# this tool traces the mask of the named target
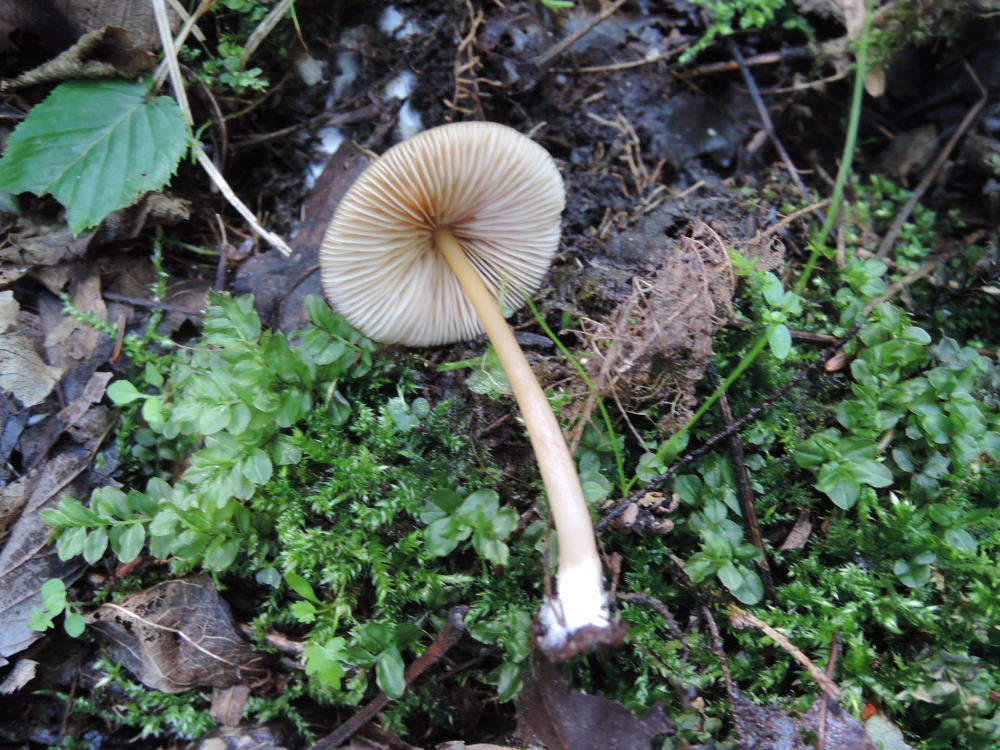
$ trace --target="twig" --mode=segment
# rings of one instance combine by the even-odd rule
[[[709,649],[718,660],[722,671],[728,694],[733,697],[735,690],[735,684],[729,669],[720,634],[716,623],[708,607],[703,605],[700,609],[702,616],[708,628],[710,636],[707,640]]]
[[[971,125],[988,99],[988,92],[968,62],[963,59],[963,64],[968,74],[980,92],[980,97],[970,109],[938,155],[931,167],[897,215],[892,225],[880,244],[876,253],[876,258],[885,258],[894,244],[903,225],[910,217],[916,205],[930,186],[936,179],[940,170],[961,138]]]
[[[683,659],[685,660],[689,657],[690,650],[683,633],[669,609],[661,601],[642,593],[618,593],[616,597],[620,600],[645,605],[650,607],[656,611],[663,619],[670,633],[682,644],[683,650]]]
[[[798,383],[823,367],[825,363],[835,356],[843,346],[855,336],[860,329],[860,324],[855,324],[847,333],[822,352],[818,358],[793,376],[785,385],[728,427],[708,439],[698,448],[682,456],[664,472],[651,480],[642,488],[635,491],[613,509],[603,516],[597,525],[597,529],[603,529],[612,521],[621,516],[627,508],[675,474],[682,468],[712,450],[718,443],[739,431],[786,394]]]
[[[251,229],[286,256],[291,255],[291,250],[284,240],[262,227],[248,207],[239,199],[198,142],[194,142],[191,147],[196,159],[222,194],[247,222]],[[154,11],[175,98],[189,127],[193,128],[194,124],[170,31],[164,0],[152,0]]]
[[[757,563],[762,576],[767,598],[773,601],[776,595],[768,554],[763,542],[751,487],[745,461],[745,455],[738,435],[734,433],[728,437],[729,453],[737,489],[737,494],[746,530],[751,542],[760,552],[761,556]],[[735,421],[726,395],[724,392],[717,401],[724,424],[729,428]],[[708,362],[707,372],[712,388],[718,388],[719,378],[713,364]]]
[[[240,69],[242,70],[259,45],[263,42],[296,0],[281,0],[260,23],[249,36],[244,46],[240,61]]]
[[[893,283],[879,296],[871,300],[864,306],[862,314],[865,316],[876,306],[886,301],[901,291],[908,285],[932,272],[937,266],[955,257],[984,235],[984,231],[979,231],[966,238],[965,243],[955,242],[953,246],[946,251],[928,260],[918,268],[908,273]]]
[[[553,60],[591,31],[600,23],[612,15],[624,4],[626,0],[617,0],[612,4],[594,16],[578,30],[534,58],[532,62],[540,68],[545,68]]]
[[[796,210],[784,217],[773,225],[769,227],[755,237],[753,242],[758,242],[780,231],[790,223],[802,216],[825,207],[829,204],[830,199],[826,198]]]
[[[785,59],[801,57],[814,57],[816,52],[813,46],[805,45],[775,52],[762,53],[745,59],[744,66],[754,66],[778,63]],[[690,77],[734,71],[740,69],[740,64],[735,61],[727,61],[704,64],[686,71],[686,75]]]
[[[193,34],[199,41],[205,42],[205,36],[196,25],[197,21],[219,0],[203,0],[193,14],[189,15],[185,12],[182,16],[185,21],[173,43],[173,49],[178,49],[183,45],[189,34]],[[156,91],[161,88],[168,75],[169,59],[165,54],[153,77],[152,91]],[[178,10],[175,0],[170,0],[171,4]]]
[[[167,303],[128,296],[110,292],[102,292],[103,298],[113,301],[120,302],[138,307],[150,308],[196,316],[201,316],[202,310],[189,307],[175,305]]]
[[[807,190],[790,156],[776,133],[766,105],[741,53],[738,47],[731,37],[727,41],[729,49],[739,66],[743,78],[753,102],[762,121],[763,127],[786,167],[793,182],[801,195],[807,196]]]
[[[804,667],[827,696],[835,700],[841,697],[841,691],[829,676],[813,664],[809,658],[800,650],[783,634],[752,614],[732,604],[728,604],[727,609],[731,621],[735,627],[742,627],[753,626],[760,630],[769,637]]]
[[[216,273],[212,289],[217,292],[221,292],[225,289],[227,266],[227,256],[228,240],[225,225],[220,215],[216,212],[216,217],[220,232],[219,257],[217,264]]]
[[[841,645],[841,637],[839,631],[834,631],[830,645],[829,656],[825,670],[825,674],[832,680],[834,676]],[[828,709],[828,700],[823,700],[820,706],[818,721],[818,728],[816,746],[816,750],[825,750],[826,729]]]
[[[234,141],[232,145],[235,151],[246,149],[272,140],[284,138],[301,130],[310,129],[314,127],[337,127],[357,122],[367,121],[379,115],[382,108],[377,104],[372,103],[351,111],[339,114],[335,114],[325,111],[307,120],[267,133],[253,135]]]
[[[789,333],[794,341],[805,343],[824,345],[830,345],[837,341],[837,337],[832,335],[789,329]],[[752,322],[734,318],[729,318],[725,320],[724,325],[731,328],[746,329],[752,326]]]
[[[464,617],[468,611],[468,607],[458,606],[449,611],[444,627],[435,640],[405,671],[404,678],[406,685],[410,684],[432,664],[443,656],[460,638],[465,631]],[[383,691],[379,695],[334,731],[314,744],[310,750],[332,750],[347,740],[391,701]]]

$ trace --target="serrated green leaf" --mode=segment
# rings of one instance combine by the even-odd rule
[[[69,227],[74,234],[97,224],[108,214],[133,202],[140,194],[166,185],[188,147],[188,130],[176,101],[166,96],[149,97],[145,83],[116,80],[69,81],[58,86],[44,101],[34,107],[9,138],[7,150],[0,164],[0,188],[14,192],[51,193],[66,207]]]

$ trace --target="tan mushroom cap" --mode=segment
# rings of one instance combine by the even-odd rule
[[[472,122],[438,126],[392,147],[366,169],[341,200],[319,251],[323,289],[336,310],[367,336],[384,343],[426,346],[473,338],[483,330],[452,271],[434,246],[433,232],[442,227],[450,228],[487,286],[508,311],[522,306],[524,294],[536,290],[558,246],[564,197],[563,182],[550,155],[539,145],[510,127],[494,123]]]

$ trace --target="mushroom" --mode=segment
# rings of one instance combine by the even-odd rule
[[[564,198],[563,182],[552,159],[541,146],[509,127],[494,123],[468,122],[434,127],[390,148],[357,178],[338,206],[320,248],[321,278],[327,298],[348,322],[376,341],[414,346],[430,346],[467,339],[486,332],[506,372],[538,462],[558,536],[559,552],[556,596],[546,596],[537,622],[538,645],[554,660],[621,640],[621,627],[611,622],[590,512],[562,432],[546,398],[499,307],[514,311],[538,286],[558,245]]]

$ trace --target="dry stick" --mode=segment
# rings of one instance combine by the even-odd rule
[[[753,626],[760,630],[774,641],[805,668],[828,697],[836,700],[840,698],[842,693],[839,688],[828,675],[817,667],[812,662],[804,653],[791,643],[787,637],[759,618],[733,604],[729,604],[726,609],[735,628]]]
[[[600,13],[594,16],[590,20],[574,33],[552,46],[544,52],[535,57],[532,62],[540,68],[545,68],[548,64],[587,34],[600,23],[612,15],[624,4],[626,0],[617,0]]]
[[[832,680],[834,676],[841,645],[841,637],[839,631],[834,631],[830,645],[828,662],[825,668],[825,674]],[[828,701],[824,700],[820,706],[818,721],[818,728],[816,746],[816,750],[824,750],[825,746],[828,708]]]
[[[754,66],[778,63],[785,59],[801,57],[815,58],[816,49],[811,45],[804,45],[775,52],[762,53],[746,59],[743,65]],[[728,61],[705,64],[688,70],[685,74],[690,77],[728,72],[742,68],[740,64],[734,61]]]
[[[205,42],[204,35],[197,26],[197,21],[219,0],[203,0],[192,15],[184,14],[185,22],[174,41],[173,49],[180,48],[185,42],[189,34],[193,34],[199,41]],[[168,75],[169,61],[166,55],[154,72],[152,91],[156,91],[161,88]]]
[[[829,345],[837,341],[837,337],[831,335],[788,329],[793,340],[805,343],[824,345]],[[744,329],[752,327],[752,322],[733,318],[725,319],[724,325],[731,328]]]
[[[865,316],[876,306],[886,301],[901,291],[908,285],[932,272],[937,266],[960,254],[964,250],[983,236],[984,231],[978,231],[966,239],[965,243],[956,242],[950,249],[928,260],[918,268],[908,273],[889,286],[882,294],[866,303],[861,314]]]
[[[819,356],[816,360],[793,376],[785,385],[728,427],[708,439],[698,448],[686,454],[669,467],[666,471],[654,478],[642,488],[635,491],[612,510],[603,516],[596,526],[601,530],[621,515],[627,508],[675,474],[682,468],[709,452],[718,443],[739,431],[786,394],[801,381],[820,369],[839,352],[841,348],[857,334],[860,329],[860,324],[855,324],[846,334],[838,339]]]
[[[776,133],[766,105],[741,53],[738,47],[730,37],[727,43],[729,49],[739,66],[742,76],[768,136],[785,165],[793,182],[801,195],[808,195],[807,190],[790,156]]]
[[[236,195],[199,143],[194,142],[191,147],[196,159],[222,194],[247,222],[253,231],[286,256],[291,255],[291,250],[284,240],[262,227],[252,212]],[[152,0],[154,11],[175,98],[189,127],[193,128],[194,124],[170,31],[164,0]]]
[[[742,446],[738,435],[734,433],[728,437],[728,445],[731,463],[737,487],[737,494],[745,527],[752,544],[761,552],[757,565],[761,573],[767,598],[773,601],[777,598],[768,554],[763,542]],[[728,427],[734,423],[733,414],[724,391],[717,402],[724,424]],[[713,364],[709,361],[707,370],[712,389],[719,388],[720,380]]]
[[[617,593],[617,599],[628,602],[646,605],[655,610],[663,619],[670,633],[682,644],[684,661],[688,658],[690,651],[689,647],[685,640],[682,630],[670,611],[661,601],[642,593]]]
[[[281,0],[260,23],[249,36],[244,46],[244,50],[240,60],[240,69],[242,70],[257,48],[278,24],[295,0]]]
[[[435,640],[404,672],[404,681],[408,686],[432,664],[441,658],[449,649],[455,645],[465,631],[464,618],[468,611],[467,606],[459,606],[451,609],[448,613],[444,627]],[[309,750],[332,750],[347,740],[391,701],[383,691],[378,696],[330,734],[315,743]]]
[[[107,300],[119,302],[138,307],[149,308],[195,316],[200,316],[203,311],[199,309],[171,304],[157,301],[133,297],[110,292],[103,292],[102,297]]]
[[[980,92],[980,98],[969,110],[933,163],[931,168],[920,182],[913,194],[900,211],[881,243],[875,255],[876,258],[885,258],[894,244],[903,225],[910,217],[916,205],[937,177],[940,170],[961,138],[971,125],[988,99],[988,92],[967,62],[963,58],[963,64],[968,74]]]

